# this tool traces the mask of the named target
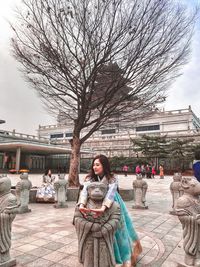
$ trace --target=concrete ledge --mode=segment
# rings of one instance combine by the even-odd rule
[[[119,188],[119,193],[123,200],[126,201],[130,201],[134,199],[134,193],[133,189],[125,189]]]
[[[119,192],[121,196],[124,201],[128,201],[133,200],[134,192],[133,194],[133,189],[119,189]],[[67,193],[67,201],[77,201],[78,197],[79,188],[68,188]],[[30,191],[29,199],[29,203],[36,203],[36,196],[37,188],[32,188]],[[10,191],[14,194],[15,194],[15,190],[14,188]]]

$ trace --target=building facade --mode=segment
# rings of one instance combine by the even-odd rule
[[[42,172],[46,169],[50,169],[55,172],[67,172],[69,164],[71,149],[70,144],[60,144],[49,140],[49,138],[39,137],[33,135],[29,135],[15,132],[16,131],[5,131],[1,130],[0,133],[0,171],[5,173],[10,172],[18,172],[23,169],[25,169],[33,173]],[[81,154],[89,152],[81,150]]]
[[[195,138],[196,142],[200,142],[200,119],[195,115],[190,106],[185,109],[167,111],[163,110],[158,110],[150,116],[146,118],[135,121],[134,119],[128,123],[126,122],[115,123],[114,121],[106,125],[101,129],[94,133],[82,146],[83,149],[88,149],[94,153],[85,155],[92,158],[94,154],[104,154],[110,157],[116,156],[133,157],[135,156],[132,148],[132,139],[137,138],[145,134],[150,135],[156,135],[161,136],[165,135],[169,138]],[[53,125],[39,126],[38,133],[39,137],[44,137],[58,144],[68,144],[73,135],[73,125],[65,121],[58,119],[59,124]]]

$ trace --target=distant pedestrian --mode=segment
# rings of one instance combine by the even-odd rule
[[[135,171],[136,175],[141,173],[141,170],[140,165],[137,165]]]
[[[155,178],[156,172],[155,166],[152,166],[152,172],[151,170],[152,174],[152,178]]]
[[[193,163],[193,169],[194,175],[199,182],[200,182],[200,150],[196,150],[194,155],[195,157],[195,159]]]
[[[128,166],[126,165],[124,165],[123,168],[124,175],[127,176],[128,170]]]
[[[4,153],[3,162],[3,169],[9,169],[9,165],[11,158],[7,153]]]
[[[151,179],[152,178],[151,175],[151,167],[148,163],[146,166],[146,178]]]
[[[160,179],[164,179],[164,168],[162,164],[160,164],[159,169],[159,171]]]
[[[143,179],[145,177],[145,173],[146,173],[145,169],[145,165],[143,163],[141,166],[141,172]]]

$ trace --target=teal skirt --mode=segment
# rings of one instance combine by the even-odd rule
[[[127,209],[119,193],[116,193],[114,199],[119,205],[120,206],[121,214],[120,225],[115,234],[114,239],[114,251],[115,259],[117,264],[122,264],[125,262],[130,260],[133,250],[133,244],[138,238],[136,231],[134,229],[133,223],[131,219]]]

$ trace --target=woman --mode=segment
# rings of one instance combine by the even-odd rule
[[[154,179],[156,174],[156,170],[155,166],[152,166],[152,176]]]
[[[137,256],[141,253],[142,249],[137,235],[133,227],[131,219],[129,215],[126,207],[118,192],[117,193],[118,183],[116,177],[111,173],[110,168],[110,164],[107,157],[103,155],[97,155],[93,160],[91,169],[90,174],[86,176],[83,189],[81,192],[78,204],[80,211],[84,214],[88,213],[85,207],[87,200],[87,186],[92,182],[96,181],[100,181],[108,185],[109,188],[101,208],[99,209],[93,209],[97,216],[101,216],[105,210],[111,207],[114,200],[119,204],[121,211],[121,222],[119,227],[115,234],[114,243],[114,249],[115,259],[117,264],[122,264],[123,267],[127,266],[127,267],[136,265],[136,260]]]
[[[37,202],[55,202],[55,194],[54,185],[53,185],[55,180],[55,176],[52,176],[51,170],[49,169],[50,170],[46,170],[44,175],[43,176],[43,181],[42,186],[38,188],[36,195],[36,198]]]
[[[141,173],[141,169],[139,165],[137,165],[135,171],[137,175]]]
[[[160,179],[164,179],[164,170],[163,165],[160,164],[159,169],[159,173],[160,171],[159,176],[160,174]]]

